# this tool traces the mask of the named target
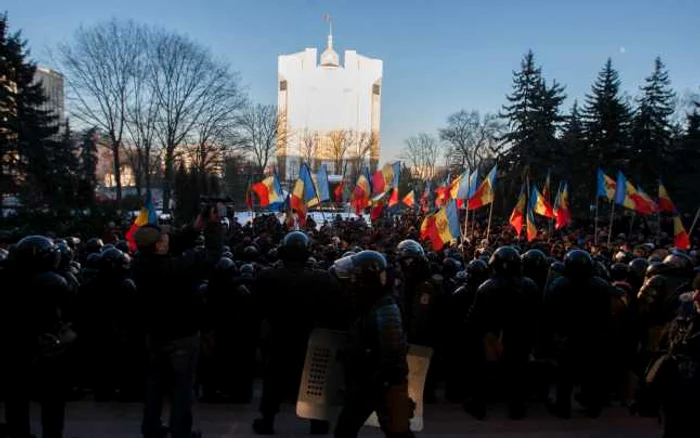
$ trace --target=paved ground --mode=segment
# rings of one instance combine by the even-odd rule
[[[497,407],[489,412],[489,419],[484,422],[477,422],[465,414],[458,406],[443,404],[426,407],[426,428],[418,436],[422,437],[449,438],[465,437],[482,438],[624,438],[656,438],[661,436],[661,429],[655,420],[633,418],[619,408],[609,408],[599,420],[591,420],[578,416],[566,421],[552,418],[539,406],[532,407],[528,418],[522,421],[514,422],[507,420],[504,407]],[[68,404],[66,438],[139,438],[139,426],[141,415],[141,405],[120,403],[100,404],[85,401]],[[204,433],[204,438],[247,438],[255,436],[250,432],[250,425],[256,414],[254,406],[226,405],[200,405],[196,409],[197,425]],[[276,423],[277,437],[307,437],[307,423],[294,417],[292,406],[287,406]],[[365,427],[360,436],[380,436],[377,430]],[[34,420],[38,423],[38,411],[33,409]]]

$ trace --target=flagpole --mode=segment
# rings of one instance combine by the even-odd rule
[[[488,223],[487,227],[486,240],[488,241],[490,233],[491,223],[492,220],[493,206],[495,199],[493,199],[491,200],[490,209]]]
[[[612,233],[612,229],[614,217],[615,209],[615,202],[611,201],[612,208],[611,209],[611,214],[610,219],[608,236],[607,243],[609,246],[611,243]]]
[[[657,212],[657,235],[656,240],[657,246],[660,242],[661,234],[661,214],[660,210],[658,211]]]
[[[594,227],[594,245],[597,246],[598,244],[598,232],[599,210],[599,198],[596,193],[595,200],[595,206]]]
[[[689,237],[691,235],[695,227],[699,217],[700,217],[700,207],[698,207],[697,211],[691,226],[688,233]]]
[[[463,231],[464,236],[464,240],[467,240],[468,224],[469,209],[468,208],[468,201],[467,199],[465,206],[465,212],[464,229],[464,233]]]

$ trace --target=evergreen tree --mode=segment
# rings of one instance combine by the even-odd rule
[[[555,81],[548,87],[542,76],[541,68],[536,66],[533,52],[529,51],[524,57],[521,63],[521,70],[513,73],[513,92],[506,97],[509,103],[503,106],[503,111],[500,116],[506,119],[510,128],[508,133],[501,139],[510,146],[508,154],[511,162],[517,165],[524,165],[544,169],[556,161],[556,157],[551,154],[557,150],[556,139],[556,133],[563,119],[560,113],[560,107],[565,97],[563,87]]]
[[[666,174],[669,170],[667,166],[671,153],[673,131],[670,118],[674,112],[674,106],[675,94],[671,88],[667,70],[661,59],[657,57],[654,63],[654,69],[651,75],[645,79],[645,84],[641,88],[642,95],[637,99],[638,106],[633,123],[633,151],[635,158],[633,168],[639,179],[648,182],[655,180],[660,175]]]
[[[666,178],[665,183],[668,189],[672,191],[674,201],[681,212],[693,212],[700,203],[700,197],[697,192],[696,186],[697,180],[697,170],[700,166],[700,102],[697,102],[692,112],[687,115],[685,134],[675,141],[673,159],[669,164],[673,170],[672,178]]]
[[[86,206],[91,206],[94,202],[96,186],[97,186],[96,175],[96,169],[98,160],[97,151],[97,146],[98,132],[97,128],[93,127],[83,133],[79,153],[80,163],[79,172],[78,199],[81,205]]]
[[[20,33],[9,34],[6,14],[0,18],[0,78],[2,78],[0,103],[3,113],[0,119],[0,155],[3,161],[0,173],[0,188],[3,193],[19,193],[26,207],[54,205],[62,201],[54,198],[56,191],[56,183],[51,179],[56,173],[57,157],[63,157],[58,151],[61,142],[56,138],[58,131],[58,122],[56,116],[41,108],[46,100],[40,83],[34,80],[36,65],[28,60],[29,54],[26,41],[22,39]]]
[[[592,87],[590,94],[586,95],[586,102],[583,114],[584,128],[586,139],[591,146],[590,157],[596,160],[595,165],[603,165],[611,167],[624,165],[630,157],[630,107],[620,93],[621,83],[618,72],[613,68],[611,59],[608,59]]]
[[[581,196],[574,196],[570,198],[571,207],[575,212],[583,214],[587,211],[590,199],[585,194],[591,193],[594,182],[591,176],[596,164],[595,159],[591,160],[589,153],[589,147],[586,141],[583,122],[577,99],[575,100],[566,121],[560,141],[562,149],[563,162],[561,174],[562,179],[566,179],[571,187],[576,187],[578,192],[585,195]]]

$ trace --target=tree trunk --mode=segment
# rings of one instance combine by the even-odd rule
[[[162,209],[164,213],[170,213],[170,208],[171,190],[172,184],[174,157],[174,147],[168,147],[166,151],[164,167],[163,194],[163,204]]]
[[[120,143],[112,141],[112,145],[114,178],[116,187],[116,199],[118,202],[122,200],[121,171],[120,166]]]

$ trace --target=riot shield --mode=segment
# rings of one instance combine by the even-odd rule
[[[415,409],[414,414],[410,421],[410,429],[415,432],[421,431],[424,425],[423,420],[423,396],[425,383],[430,362],[433,352],[432,348],[423,346],[413,345],[409,345],[407,360],[409,370],[408,381],[408,391],[409,397],[415,404]],[[380,427],[376,413],[373,412],[365,423],[366,426]]]
[[[344,377],[343,364],[341,360],[341,352],[346,349],[348,341],[348,333],[317,328],[310,335],[296,406],[296,413],[299,418],[330,421],[335,419],[343,403]]]

